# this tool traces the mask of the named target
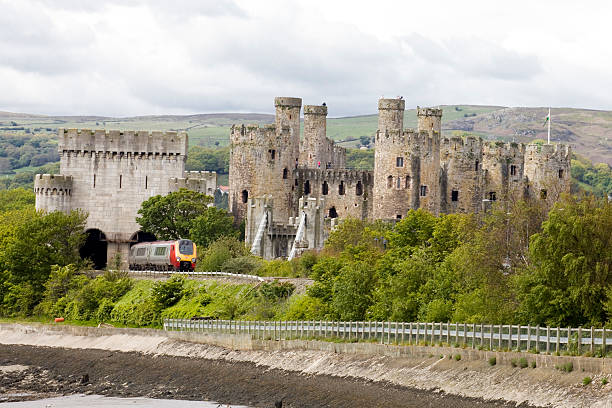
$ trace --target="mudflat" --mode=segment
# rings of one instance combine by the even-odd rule
[[[260,366],[253,363],[158,355],[154,356],[133,352],[123,352],[94,349],[72,349],[0,344],[0,366],[13,368],[0,371],[0,395],[10,396],[3,401],[17,401],[31,399],[34,395],[21,395],[27,393],[46,396],[78,394],[93,394],[118,397],[141,397],[192,400],[211,400],[226,404],[248,405],[254,407],[274,407],[277,402],[283,400],[282,407],[386,407],[447,407],[451,408],[472,407],[518,407],[515,403],[468,398],[449,394],[435,390],[427,391],[380,382],[344,377],[321,375],[308,375]],[[529,407],[522,403],[519,407]]]

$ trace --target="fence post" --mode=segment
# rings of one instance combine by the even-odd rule
[[[560,352],[560,329],[557,325],[556,332],[556,353],[559,354]]]
[[[581,355],[582,353],[582,329],[581,325],[578,329],[578,355]]]
[[[606,337],[607,335],[605,325],[602,330],[602,348],[603,356],[606,357],[607,355],[607,344]]]
[[[530,323],[527,327],[527,351],[530,351],[531,349],[531,328]]]
[[[390,340],[391,328],[391,323],[392,322],[388,321],[387,330],[388,330],[387,337],[387,344],[391,344]]]
[[[546,349],[546,353],[549,354],[550,352],[550,328],[551,327],[547,326],[547,332]]]
[[[594,352],[594,329],[592,325],[591,327],[591,334],[590,332],[591,340],[590,351],[592,355]]]
[[[432,322],[431,325],[432,325],[431,334],[431,342],[430,342],[433,347],[435,344],[435,322]]]
[[[480,344],[481,348],[484,348],[484,326],[481,322],[480,329]]]

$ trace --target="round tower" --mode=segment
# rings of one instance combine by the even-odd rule
[[[439,134],[441,134],[442,109],[436,108],[425,108],[417,107],[418,129],[420,131],[436,132]]]
[[[34,189],[36,197],[35,209],[50,212],[59,211],[67,213],[71,211],[71,201],[73,181],[72,176],[44,174],[36,174],[34,181]]]
[[[402,99],[396,98],[398,99],[379,99],[378,106],[379,113],[378,116],[378,131],[383,134],[387,131],[395,130],[396,131],[400,131],[400,134],[403,129],[403,124],[405,105],[405,101]]]
[[[373,219],[399,219],[405,216],[409,209],[414,207],[413,192],[414,186],[418,184],[418,161],[413,161],[414,153],[411,146],[412,132],[403,132],[403,120],[405,105],[405,101],[401,99],[379,99],[379,115],[378,119],[379,127],[376,135],[373,198]]]
[[[307,167],[316,169],[319,164],[324,168],[326,163],[332,161],[326,149],[325,149],[327,140],[326,135],[326,119],[328,111],[327,106],[309,105],[304,105],[304,142],[303,154],[300,162]]]

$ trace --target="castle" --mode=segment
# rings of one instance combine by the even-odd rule
[[[185,172],[185,166],[188,142],[186,132],[111,131],[80,129],[59,129],[58,149],[60,156],[60,175],[39,174],[35,176],[34,185],[37,210],[69,212],[74,209],[82,209],[89,214],[86,225],[87,241],[80,254],[85,258],[91,258],[97,268],[104,267],[118,252],[126,261],[130,244],[153,238],[141,231],[135,219],[143,201],[155,195],[164,195],[183,187],[210,195],[214,195],[217,179],[215,172]]]
[[[417,108],[418,128],[414,130],[403,128],[405,104],[403,99],[379,99],[378,129],[375,136],[375,163],[373,171],[346,169],[345,150],[326,137],[327,106],[304,105],[304,140],[300,140],[301,98],[276,97],[275,102],[276,113],[274,125],[233,125],[230,137],[230,187],[229,206],[236,219],[246,221],[246,241],[253,253],[268,259],[279,257],[294,257],[304,250],[320,248],[338,219],[352,217],[364,220],[399,220],[411,209],[423,208],[433,213],[479,212],[487,209],[493,202],[532,198],[544,200],[551,204],[570,187],[570,148],[566,145],[544,145],[496,142],[486,142],[477,137],[441,137],[442,110],[435,108]]]
[[[423,208],[433,213],[476,212],[486,210],[493,202],[532,197],[552,203],[570,186],[570,148],[564,145],[531,145],[484,141],[478,137],[441,138],[442,109],[417,108],[418,129],[410,130],[403,127],[405,104],[403,99],[379,99],[378,129],[375,136],[375,165],[373,171],[346,169],[346,149],[336,146],[326,135],[327,106],[304,105],[304,136],[300,137],[302,99],[278,96],[275,100],[275,124],[233,126],[230,135],[229,207],[237,222],[245,221],[246,242],[254,254],[270,259],[281,257],[293,258],[306,249],[321,248],[331,229],[343,218],[398,220],[411,209]],[[164,195],[184,187],[213,196],[218,176],[213,172],[185,172],[189,136],[184,132],[115,131],[80,129],[59,129],[60,175],[39,174],[35,176],[36,210],[68,212],[80,208],[89,214],[86,227],[87,240],[80,253],[83,257],[92,259],[96,267],[101,268],[118,253],[125,260],[131,244],[153,238],[141,230],[135,219],[143,201],[155,195]]]

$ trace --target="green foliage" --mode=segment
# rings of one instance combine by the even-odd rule
[[[519,367],[522,369],[527,368],[529,365],[527,359],[525,357],[521,357],[518,362]]]
[[[308,295],[301,295],[290,298],[288,307],[282,319],[287,320],[319,320],[327,318],[331,312],[328,304],[321,299],[316,297],[312,297]]]
[[[454,357],[455,361],[460,361],[462,357],[460,354],[456,354]]]
[[[606,311],[609,289],[612,283],[612,204],[604,200],[598,200],[591,196],[585,196],[580,198],[568,197],[555,205],[542,227],[542,232],[531,237],[530,253],[533,267],[527,269],[516,279],[521,307],[519,311],[522,320],[535,324],[559,326],[601,325],[610,318]]]
[[[17,284],[26,283],[32,285],[35,291],[42,295],[43,286],[50,274],[52,265],[64,266],[81,262],[78,250],[84,242],[84,228],[86,215],[75,210],[69,214],[54,212],[47,214],[41,212],[33,213],[26,210],[24,219],[15,220],[15,230],[2,239],[3,247],[0,253],[0,269],[10,271],[12,281]]]
[[[603,377],[602,379],[601,377],[601,383],[603,386],[607,385],[609,381],[607,377]]]
[[[59,162],[51,163],[35,168],[22,168],[15,174],[7,175],[0,177],[0,190],[23,189],[29,191],[33,191],[34,179],[36,174],[59,174]],[[0,161],[2,161],[1,156]]]
[[[588,376],[586,377],[584,377],[582,381],[583,386],[587,386],[587,385],[591,384],[592,380],[592,378]]]
[[[488,358],[488,362],[490,366],[495,366],[496,364],[496,358],[495,356]]]
[[[191,171],[214,171],[220,174],[227,174],[229,171],[229,148],[210,149],[198,146],[194,146],[189,149],[186,164],[186,170]]]
[[[35,196],[33,191],[22,189],[24,188],[19,188],[15,189],[6,191],[0,190],[0,213],[14,210],[33,209],[35,204]]]
[[[597,195],[605,198],[608,194],[612,194],[612,168],[608,165],[604,163],[593,164],[586,158],[576,154],[571,161],[571,172],[572,178],[580,182],[589,187],[592,192]]]
[[[250,255],[245,255],[247,256],[242,256],[228,259],[221,265],[220,270],[224,272],[234,273],[239,274],[251,274],[261,267],[261,261],[257,258]]]
[[[232,236],[224,236],[211,243],[205,251],[199,253],[199,261],[197,267],[199,271],[221,271],[226,261],[235,258],[247,256],[249,253],[244,244],[244,243]]]
[[[377,278],[375,270],[368,263],[362,262],[357,262],[348,264],[342,268],[334,282],[332,290],[332,308],[336,316],[342,320],[365,320],[367,309],[372,305],[372,291],[375,286]]]
[[[57,141],[49,135],[18,135],[0,134],[0,173],[11,173],[12,170],[30,166],[35,167],[43,165],[50,162],[55,162],[59,160],[59,156],[57,152]]]
[[[374,150],[372,149],[363,150],[359,149],[354,149],[348,148],[346,154],[346,164],[347,168],[362,170],[373,170],[374,166]],[[361,144],[366,145],[365,141],[369,141],[371,139],[367,136],[362,136]]]
[[[138,213],[140,217],[135,218],[144,231],[151,233],[161,240],[177,239],[190,237],[190,233],[194,220],[205,213],[208,205],[212,202],[213,198],[201,193],[184,189],[180,189],[179,191],[170,193],[165,196],[154,196],[143,202]]]
[[[261,284],[257,292],[258,295],[270,301],[277,301],[280,299],[286,299],[292,294],[295,289],[295,285],[289,282],[281,282],[275,279],[273,282]]]
[[[151,298],[154,305],[159,309],[167,308],[177,303],[182,298],[184,289],[185,279],[182,275],[173,275],[171,278],[165,281],[159,281],[154,284],[151,290]]]
[[[238,232],[233,223],[233,216],[225,210],[213,207],[207,207],[201,215],[197,216],[192,222],[189,233],[192,240],[202,249],[206,248],[213,242],[223,236],[233,236],[237,237]]]

